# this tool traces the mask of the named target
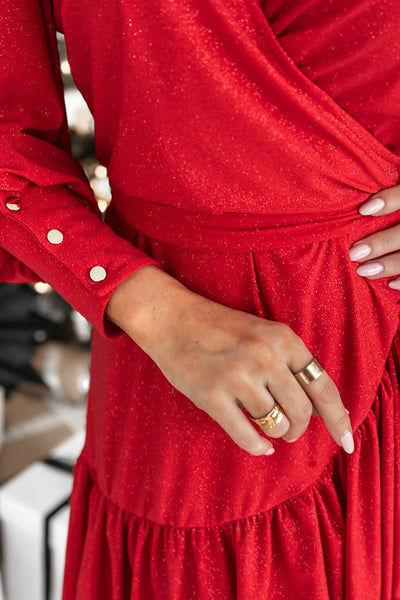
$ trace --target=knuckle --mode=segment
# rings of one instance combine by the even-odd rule
[[[276,361],[276,352],[274,347],[262,337],[258,335],[252,335],[247,338],[243,341],[242,348],[246,356],[252,359],[255,364],[260,366],[272,362]]]
[[[392,249],[392,237],[389,232],[384,230],[375,235],[373,246],[373,250],[378,253],[383,254],[389,253]]]
[[[289,355],[296,351],[304,350],[305,346],[303,340],[292,330],[290,326],[280,322],[259,323],[253,332],[253,334],[247,337],[243,344],[243,348],[249,355],[253,356],[255,361],[259,364],[267,364],[272,368],[278,363],[286,361]]]
[[[297,405],[291,417],[292,424],[298,427],[303,428],[307,427],[313,412],[313,405],[309,402],[305,402],[300,405]]]
[[[286,345],[292,345],[295,340],[297,336],[296,335],[292,329],[287,325],[283,323],[277,323],[277,336],[278,338],[281,342],[282,343]]]
[[[298,337],[290,327],[283,323],[277,322],[269,326],[267,331],[271,355],[270,357],[273,361],[277,356],[282,360],[292,353],[298,343]]]
[[[283,324],[283,329],[281,329],[279,340],[281,352],[284,352],[287,356],[288,354],[292,355],[296,353],[300,353],[304,354],[307,350],[306,346],[302,338],[297,335],[289,326]]]
[[[336,387],[332,380],[328,377],[321,376],[318,381],[318,389],[318,403],[324,406],[329,405],[333,402],[339,399],[339,395]],[[313,382],[310,384],[311,386]]]
[[[226,365],[226,373],[230,380],[234,382],[242,382],[246,377],[245,369],[243,362],[240,358],[232,357],[227,360]]]

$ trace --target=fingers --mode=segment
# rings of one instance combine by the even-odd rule
[[[303,387],[292,374],[300,370],[299,365],[303,368],[314,358],[307,352],[308,358],[302,361],[298,357],[292,361],[292,369],[285,365],[276,370],[268,379],[268,389],[259,390],[252,386],[248,386],[240,392],[241,404],[245,406],[252,417],[259,418],[264,416],[272,409],[275,401],[284,412],[284,419],[273,428],[261,427],[268,437],[277,438],[281,437],[288,442],[293,442],[303,435],[307,429],[312,415],[316,414],[322,417],[329,432],[335,441],[349,453],[353,452],[354,446],[351,430],[351,424],[348,413],[343,404],[336,386],[327,373],[323,372],[318,379]]]
[[[360,214],[367,216],[380,216],[392,213],[400,209],[400,185],[386,188],[375,194],[364,203],[361,206],[359,210]]]
[[[264,416],[270,411],[274,404],[274,399],[284,411],[285,415],[284,419],[272,429],[262,428],[269,437],[281,437],[288,442],[295,442],[308,428],[310,419],[313,414],[317,414],[322,417],[329,432],[338,445],[342,446],[347,453],[352,453],[354,449],[351,424],[348,412],[343,405],[337,387],[326,372],[303,388],[294,377],[293,373],[301,369],[296,368],[293,372],[288,368],[284,378],[280,382],[276,380],[268,383],[273,399],[267,391],[262,406],[257,402],[258,409],[253,409],[255,400],[251,399],[244,403],[251,415],[256,418]]]
[[[350,249],[350,260],[357,262],[366,262],[371,263],[372,260],[376,258],[380,258],[386,255],[400,250],[400,225],[396,225],[391,227],[370,235],[356,242]],[[381,261],[373,261],[376,262],[381,263]],[[372,275],[378,273],[370,273]]]
[[[308,384],[305,389],[312,402],[316,407],[320,415],[323,419],[328,430],[335,441],[344,448],[347,453],[352,453],[354,449],[354,443],[351,431],[352,431],[351,424],[348,413],[343,404],[336,386],[325,370],[319,378]]]
[[[212,354],[212,360],[205,361],[206,367],[202,381],[194,386],[195,391],[182,389],[197,405],[208,413],[226,432],[239,447],[254,455],[271,454],[275,451],[269,438],[282,438],[286,441],[294,441],[306,431],[315,408],[335,441],[350,454],[354,449],[349,418],[336,387],[326,372],[322,373],[318,379],[303,387],[293,375],[307,366],[313,357],[301,338],[286,325],[270,321],[249,319],[250,326],[254,325],[253,333],[242,337],[232,350]],[[266,424],[263,428],[264,436],[260,434],[257,427],[239,407],[243,407],[255,419],[266,416],[276,403],[281,407],[283,419],[270,429]]]
[[[293,377],[296,382],[304,391],[310,399],[313,405],[323,419],[329,432],[338,445],[341,445],[347,453],[352,453],[354,449],[354,443],[351,431],[352,429],[348,412],[344,406],[337,388],[335,384],[325,370],[319,377],[306,385],[300,385],[295,377]],[[300,346],[303,347],[303,352],[298,351],[293,354],[288,366],[292,373],[296,373],[310,363],[313,357],[302,340],[298,337]]]
[[[374,234],[355,244],[350,249],[350,257],[352,261],[356,261],[361,263],[356,269],[357,274],[368,279],[377,279],[385,277],[397,277],[400,273],[400,225],[392,227]],[[400,290],[400,281],[397,279],[388,283],[389,287]],[[362,255],[368,246],[369,251],[367,257],[363,259]]]
[[[357,274],[368,279],[379,279],[385,277],[392,277],[400,275],[400,225],[396,225],[382,230],[357,241],[349,249],[351,261],[361,263],[356,270]],[[365,216],[382,216],[400,210],[400,185],[385,189],[374,195],[360,207],[359,212]],[[388,283],[391,288],[400,290],[400,278]]]
[[[284,366],[278,380],[271,376],[268,384],[270,392],[284,411],[289,422],[289,427],[286,431],[284,436],[282,436],[285,441],[290,442],[296,441],[305,432],[308,427],[310,419],[313,413],[313,406],[310,399],[294,377],[292,371],[286,366]],[[268,435],[274,437],[275,427]]]
[[[263,417],[271,411],[277,399],[273,397],[265,387],[261,385],[257,386],[248,384],[246,388],[237,391],[242,404],[254,419]],[[272,429],[265,427],[261,427],[265,434],[273,438],[283,437],[287,433],[291,427],[288,416],[284,414],[282,420]]]
[[[274,453],[274,449],[271,443],[259,434],[238,406],[229,396],[219,398],[219,402],[214,402],[208,413],[228,434],[237,445],[246,451],[253,455],[269,455]]]
[[[392,277],[400,274],[400,252],[396,252],[384,256],[376,260],[365,263],[357,267],[356,271],[359,275],[369,279],[376,279],[384,277]]]
[[[267,436],[274,438],[282,438],[286,441],[295,441],[306,431],[313,411],[313,407],[310,399],[296,380],[287,365],[278,361],[270,367],[270,373],[265,386],[263,379],[242,378],[237,375],[234,381],[234,387],[241,405],[243,405],[253,418],[260,418],[266,416],[271,410],[276,402],[283,411],[283,419],[272,428],[258,424]]]

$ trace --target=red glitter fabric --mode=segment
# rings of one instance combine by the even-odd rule
[[[95,11],[90,0],[0,1],[2,139],[0,212],[5,280],[46,279],[95,325],[85,448],[76,464],[63,600],[272,599],[400,599],[399,449],[399,293],[387,287],[387,279],[369,281],[357,275],[347,252],[354,240],[399,222],[398,213],[378,218],[360,217],[358,207],[370,194],[399,182],[400,147],[399,4],[392,2],[273,2],[261,7],[257,0],[97,1]],[[130,273],[148,264],[156,264],[197,292],[222,304],[291,325],[335,380],[351,417],[357,449],[348,457],[329,436],[321,419],[313,417],[306,433],[293,445],[277,439],[273,457],[254,457],[241,450],[213,420],[172,387],[134,342],[104,319],[104,307],[115,286]],[[100,220],[89,185],[70,153],[54,37],[55,28],[64,31],[72,72],[95,117],[97,154],[108,170],[114,198],[105,223]],[[64,233],[61,245],[50,244],[46,233],[54,227]],[[97,282],[90,278],[92,266],[103,266],[107,277]]]

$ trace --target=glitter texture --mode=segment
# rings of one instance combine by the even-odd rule
[[[44,278],[95,324],[86,444],[76,466],[63,600],[150,600],[252,600],[400,598],[399,442],[398,319],[400,292],[387,287],[387,281],[359,278],[348,249],[356,240],[399,221],[397,213],[378,218],[361,217],[357,208],[372,194],[397,183],[400,162],[399,3],[347,1],[161,0],[77,0],[0,0],[2,92],[1,223],[5,279]],[[128,337],[104,325],[104,307],[117,282],[145,264],[157,264],[193,290],[224,305],[290,324],[333,378],[351,415],[356,451],[348,457],[329,436],[321,419],[314,416],[306,433],[293,445],[277,439],[273,456],[254,457],[241,450],[218,424],[169,384],[149,357]],[[79,167],[70,157],[52,21],[53,6],[57,28],[65,34],[71,71],[95,118],[97,157],[107,169],[114,196],[104,224],[93,208],[93,195]],[[51,245],[45,239],[50,228],[63,231],[63,244]],[[102,265],[108,275],[101,282],[89,279],[91,266]],[[7,210],[6,200],[20,198],[19,211]]]

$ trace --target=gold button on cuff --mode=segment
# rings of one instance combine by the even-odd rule
[[[107,274],[105,268],[101,266],[95,266],[91,268],[89,275],[91,280],[95,282],[99,282],[104,280],[105,279]]]
[[[47,240],[52,244],[61,244],[63,241],[63,236],[62,232],[56,229],[53,229],[48,231],[47,236]]]
[[[19,198],[10,198],[5,204],[5,205],[9,210],[16,211],[20,210],[21,207]]]

